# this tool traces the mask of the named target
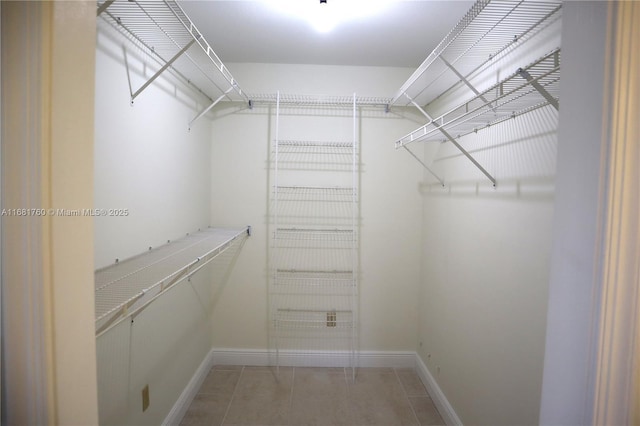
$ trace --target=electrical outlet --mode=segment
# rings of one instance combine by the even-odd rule
[[[332,312],[327,312],[326,319],[326,323],[327,327],[336,327],[337,325],[337,315],[335,311],[330,311]]]
[[[146,385],[142,390],[142,408],[143,412],[147,410],[150,404],[149,385]]]

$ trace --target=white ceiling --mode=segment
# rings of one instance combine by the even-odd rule
[[[320,33],[306,22],[283,13],[262,1],[238,0],[180,0],[180,4],[223,61],[228,63],[245,62],[379,66],[417,67],[464,15],[474,2],[467,0],[406,0],[393,2],[380,15],[340,24],[329,33]],[[329,0],[322,7],[331,8],[332,3],[345,0]],[[296,0],[316,2],[320,0]]]

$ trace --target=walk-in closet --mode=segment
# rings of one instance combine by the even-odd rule
[[[100,0],[96,1],[2,2],[2,412],[2,424],[32,424],[304,426],[635,424],[639,420],[640,364],[637,207],[640,119],[640,3],[620,1],[504,0]]]

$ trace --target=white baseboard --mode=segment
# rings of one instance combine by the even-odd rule
[[[215,365],[239,365],[262,366],[275,365],[275,351],[264,350],[219,348],[212,348],[200,365],[163,422],[163,426],[179,424],[211,368]],[[462,426],[462,423],[435,380],[419,356],[414,352],[384,351],[361,351],[356,356],[356,365],[360,367],[380,367],[415,368],[419,376],[447,425]],[[349,366],[349,353],[341,352],[327,352],[319,351],[311,352],[289,351],[281,351],[279,357],[280,366],[303,366],[326,367]]]
[[[426,388],[433,401],[446,424],[450,426],[462,426],[462,423],[451,405],[433,377],[424,363],[418,354],[415,353],[416,371]]]
[[[278,364],[282,366],[336,367],[350,366],[349,353],[340,351],[280,351]],[[260,350],[218,348],[213,350],[213,365],[242,365],[263,366],[276,365],[276,353],[272,350]],[[361,351],[356,354],[355,366],[364,367],[406,367],[415,368],[416,352],[395,352]]]
[[[206,377],[214,364],[214,350],[212,349],[207,355],[202,362],[170,411],[162,424],[163,426],[178,425],[186,413],[191,403],[197,394]]]

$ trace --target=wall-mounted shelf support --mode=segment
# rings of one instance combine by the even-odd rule
[[[482,95],[468,80],[465,76],[464,76],[451,64],[441,55],[439,57],[443,62],[460,80],[462,82],[477,96],[484,101],[490,106],[490,102],[484,97]]]
[[[437,179],[440,184],[444,187],[445,185],[443,180],[425,164],[419,157],[406,146],[403,146],[404,149],[422,165],[433,177]]]
[[[189,122],[189,130],[194,122],[195,122],[203,116],[208,112],[223,99],[227,96],[227,94],[233,90],[233,87],[231,87],[221,95],[215,100],[207,107],[203,110],[193,119]]]
[[[137,96],[141,93],[168,68],[181,56],[191,47],[196,40],[194,38],[168,61],[148,80],[134,93],[131,96],[131,104]]]
[[[175,0],[103,0],[98,0],[97,15],[105,22],[158,63],[160,69],[134,93],[130,93],[132,102],[139,95],[164,72],[168,71],[188,88],[205,97],[209,103],[223,94],[231,101],[242,101],[252,106],[249,98],[242,90],[235,79],[198,29]]]
[[[522,77],[546,99],[548,103],[554,107],[555,109],[559,111],[559,104],[558,100],[551,95],[535,78],[531,76],[529,72],[522,68],[521,68],[516,72]]]
[[[96,16],[100,16],[100,14],[106,10],[115,0],[107,0],[98,6],[98,7]]]
[[[445,137],[447,139],[489,179],[492,183],[495,188],[496,184],[496,181],[494,177],[486,171],[486,169],[458,143],[456,139],[454,138],[435,120],[419,105],[405,93],[404,96],[408,98],[411,104],[412,104],[430,121],[427,125],[431,124],[437,128]],[[438,178],[438,179],[443,186],[442,180]],[[426,167],[422,161],[419,162]]]

